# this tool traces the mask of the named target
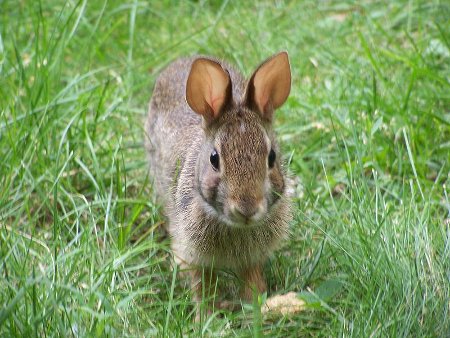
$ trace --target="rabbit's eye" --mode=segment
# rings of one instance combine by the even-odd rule
[[[215,149],[214,149],[211,154],[210,157],[210,162],[214,169],[217,170],[219,169],[219,155]]]
[[[272,149],[271,148],[268,158],[268,164],[269,168],[273,168],[275,162],[276,156],[275,151]]]

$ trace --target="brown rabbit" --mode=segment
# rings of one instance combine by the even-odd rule
[[[264,293],[266,287],[262,271],[262,264],[288,234],[288,226],[291,216],[285,177],[280,162],[279,150],[272,126],[274,111],[284,103],[290,93],[291,79],[290,67],[287,52],[282,52],[267,60],[258,67],[248,82],[227,64],[208,57],[196,57],[177,60],[168,66],[160,75],[156,82],[146,124],[146,147],[149,155],[150,171],[157,194],[164,206],[168,221],[167,229],[171,237],[171,245],[176,260],[181,267],[190,269],[195,300],[201,299],[202,289],[214,274],[214,269],[230,269],[238,274],[244,282],[242,293],[244,300],[252,299],[252,288]]]

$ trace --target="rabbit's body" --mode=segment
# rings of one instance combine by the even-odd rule
[[[289,66],[286,53],[282,53],[263,64],[255,73],[248,85],[240,74],[227,65],[211,59],[201,58],[180,59],[169,65],[160,75],[156,82],[146,124],[146,147],[149,155],[150,171],[157,194],[163,204],[168,221],[167,229],[171,237],[171,245],[177,261],[185,266],[197,269],[202,267],[227,268],[235,271],[249,283],[257,286],[260,291],[264,291],[265,285],[261,273],[261,265],[287,235],[290,216],[290,207],[286,197],[286,186],[283,172],[275,154],[278,150],[271,124],[273,112],[287,97],[290,87]],[[283,91],[277,88],[264,88],[265,97],[258,93],[259,82],[278,81]],[[289,79],[272,79],[278,66]]]

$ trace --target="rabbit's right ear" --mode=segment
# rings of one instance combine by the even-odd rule
[[[232,89],[230,76],[227,71],[223,69],[219,63],[205,58],[199,58],[193,62],[186,86],[186,101],[193,111],[202,116],[207,124],[217,119],[225,107],[232,102]]]
[[[246,89],[245,102],[248,107],[259,112],[264,119],[271,121],[275,110],[285,102],[289,95],[291,87],[291,74],[289,60],[287,52],[281,52],[268,59],[259,66],[250,79]]]

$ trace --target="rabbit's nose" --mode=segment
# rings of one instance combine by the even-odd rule
[[[230,211],[232,215],[235,220],[240,222],[245,221],[245,222],[259,220],[265,211],[264,200],[255,201],[240,199],[239,202],[234,202],[234,201],[230,203]]]

